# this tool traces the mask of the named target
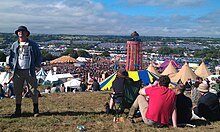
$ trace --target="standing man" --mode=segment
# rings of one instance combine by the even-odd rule
[[[11,69],[13,73],[12,76],[14,77],[12,78],[14,85],[14,91],[16,98],[16,108],[15,113],[10,117],[20,117],[21,115],[21,111],[22,93],[25,80],[26,81],[30,88],[32,93],[33,108],[33,112],[35,117],[39,115],[38,102],[38,93],[37,88],[38,86],[36,78],[35,69],[37,67],[39,68],[41,64],[41,59],[42,59],[40,50],[39,49],[38,44],[28,39],[28,37],[30,34],[26,26],[19,26],[15,33],[18,37],[18,40],[13,43],[10,50],[9,64]]]
[[[155,82],[153,86],[148,86],[144,88],[142,88],[139,92],[140,95],[137,97],[129,111],[129,118],[133,118],[135,112],[139,107],[139,109],[141,113],[142,119],[144,123],[150,126],[161,127],[166,126],[168,125],[171,118],[172,116],[173,126],[173,127],[177,127],[177,123],[176,106],[176,93],[172,90],[168,88],[170,82],[170,78],[167,76],[162,76],[159,78],[159,82],[157,85]]]

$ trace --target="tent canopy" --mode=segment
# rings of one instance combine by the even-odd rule
[[[185,63],[177,74],[173,77],[171,79],[172,82],[178,82],[179,78],[184,84],[189,78],[192,80],[196,80],[197,75],[196,77],[196,75],[188,65],[189,64]]]
[[[60,57],[54,60],[50,61],[50,64],[65,63],[74,63],[79,61],[75,59],[70,56],[63,56],[61,57]]]
[[[77,79],[71,79],[71,80],[64,83],[64,86],[67,87],[76,87],[76,88],[80,87],[80,81]]]
[[[157,75],[158,77],[160,75],[153,65],[153,63],[150,63],[150,64],[147,69],[148,71]]]
[[[153,79],[158,79],[158,77],[157,77],[151,73],[147,70],[141,70],[139,71],[128,71],[128,73],[129,77],[133,79],[135,81],[137,81],[141,79],[143,81],[144,85],[148,85],[146,84],[153,82]],[[101,90],[110,90],[111,86],[112,86],[112,82],[115,80],[116,76],[116,72],[110,76],[101,82],[100,81],[100,86]]]
[[[170,62],[168,66],[166,68],[162,73],[161,75],[170,75],[173,76],[171,75],[177,73],[176,67],[175,69],[174,66],[173,67],[172,62]]]
[[[169,65],[170,62],[174,67],[176,69],[180,69],[182,66],[173,60],[166,59],[160,66],[160,67],[165,68]]]
[[[212,74],[205,64],[206,63],[202,62],[199,67],[195,70],[195,74],[198,76],[203,78],[203,79],[208,77],[208,76],[212,75]]]
[[[37,79],[42,78],[42,79],[46,77],[47,75],[47,74],[42,67],[39,72],[36,73],[36,77]]]

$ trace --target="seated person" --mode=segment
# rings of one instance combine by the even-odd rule
[[[85,81],[86,80],[81,80],[80,85],[80,91],[82,92],[86,91],[87,87],[87,85]]]
[[[100,90],[100,86],[97,80],[95,79],[93,79],[93,82],[91,88],[92,86],[92,91],[99,91]]]
[[[176,102],[177,114],[177,124],[180,124],[189,123],[190,120],[192,116],[192,100],[188,97],[184,95],[185,88],[183,84],[180,84],[176,86],[176,90],[177,96],[176,94],[177,98]]]
[[[139,108],[144,123],[150,126],[160,127],[167,126],[169,123],[172,115],[173,127],[177,127],[176,102],[176,93],[172,90],[168,88],[170,82],[170,78],[167,76],[161,76],[158,83],[153,86],[146,87],[142,88],[139,92],[140,95],[137,97],[132,106],[130,109],[128,117],[133,119],[131,120],[135,122],[133,118],[136,111]]]
[[[65,86],[66,85],[62,84],[60,86],[60,92],[65,92]]]
[[[54,84],[53,83],[51,90],[50,91],[51,93],[55,93],[60,92],[60,89]]]
[[[209,121],[215,121],[220,119],[220,112],[219,101],[217,95],[210,92],[209,91],[209,86],[207,84],[203,83],[201,83],[198,88],[198,90],[201,94],[201,95],[198,102],[196,107],[193,110],[193,115],[192,119],[202,119],[204,118]]]
[[[114,107],[115,102],[121,102],[123,98],[124,90],[124,83],[125,79],[128,75],[127,71],[123,68],[122,68],[118,70],[116,77],[112,84],[113,94],[111,96],[110,103],[109,101],[109,106],[105,106],[107,107],[106,110],[107,115],[108,113],[112,113],[113,105]]]
[[[51,91],[51,87],[49,86],[45,89],[45,93],[48,93],[48,95]]]

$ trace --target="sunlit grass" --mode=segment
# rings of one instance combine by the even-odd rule
[[[146,126],[143,122],[134,124],[130,123],[126,118],[126,114],[120,115],[125,118],[125,122],[117,123],[113,123],[113,115],[107,115],[104,113],[105,109],[104,104],[108,101],[109,97],[109,92],[102,91],[98,92],[70,93],[46,94],[39,99],[40,117],[36,118],[32,116],[32,110],[33,108],[31,99],[27,98],[24,98],[22,104],[22,117],[12,119],[8,117],[14,112],[15,106],[15,100],[13,99],[6,98],[0,101],[0,131],[22,131],[20,132],[29,131],[33,131],[52,132],[57,131],[61,132],[72,131],[77,131],[77,125],[83,125],[87,127],[87,131],[127,131],[131,132],[138,131],[190,131],[220,131],[220,122],[211,123],[210,125],[202,125],[195,128],[188,128],[190,127],[182,128],[155,128]]]

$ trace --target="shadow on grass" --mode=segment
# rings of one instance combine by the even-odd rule
[[[67,111],[65,112],[42,112],[38,115],[41,117],[42,116],[50,116],[54,115],[63,116],[74,116],[89,115],[96,115],[105,114],[105,113],[104,111],[98,112],[77,112],[71,111]],[[19,117],[33,117],[33,113],[27,112],[23,112],[21,116]],[[0,118],[11,118],[11,115],[5,114],[4,115],[0,115]]]
[[[197,119],[199,120],[191,120],[190,123],[197,126],[205,126],[203,125],[207,126],[205,125],[211,125],[211,122],[209,121],[201,120]]]

